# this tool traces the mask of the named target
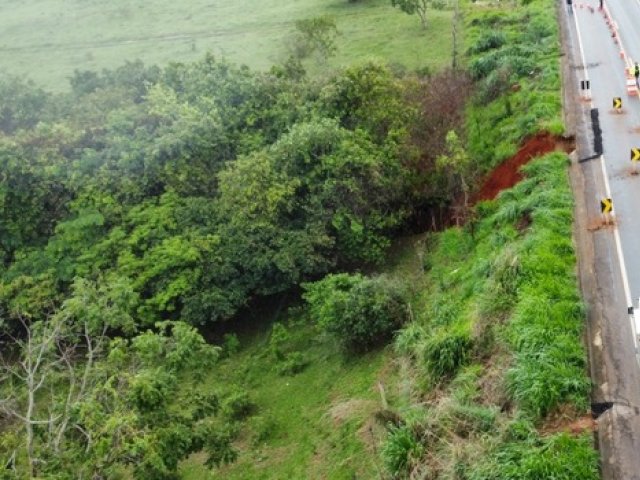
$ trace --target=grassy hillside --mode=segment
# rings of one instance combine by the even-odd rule
[[[0,3],[0,62],[5,72],[29,76],[41,85],[58,90],[66,88],[66,80],[75,69],[97,70],[119,66],[126,60],[142,59],[146,64],[164,64],[170,61],[186,61],[202,57],[208,50],[235,63],[263,69],[284,60],[296,20],[322,15],[334,16],[341,35],[338,39],[336,57],[331,60],[331,66],[343,66],[373,57],[414,68],[427,66],[434,69],[449,63],[451,51],[451,11],[431,11],[429,28],[423,32],[417,16],[409,16],[391,7],[388,0],[373,0],[351,3],[344,0],[299,0],[294,2],[277,0],[198,0],[178,2],[168,0],[103,2],[95,0],[10,0]]]
[[[247,375],[261,380],[252,384],[262,410],[287,426],[288,443],[275,435],[235,464],[213,474],[212,478],[388,478],[452,478],[468,480],[523,479],[598,479],[598,460],[589,426],[586,356],[581,337],[585,318],[575,276],[575,258],[571,239],[572,201],[567,179],[567,155],[554,152],[523,167],[525,179],[500,197],[476,206],[475,218],[465,226],[429,236],[426,241],[405,248],[404,277],[416,290],[410,304],[414,321],[395,337],[395,354],[388,349],[341,366],[329,347],[309,338],[307,325],[296,331],[308,340],[298,347],[309,353],[310,368],[290,381],[276,378],[255,360],[226,378],[235,381]],[[477,95],[468,111],[469,151],[480,161],[479,170],[485,171],[512,154],[526,137],[542,130],[560,132],[556,29],[549,0],[508,10],[481,7],[469,11],[470,69],[477,82]],[[384,425],[389,431],[381,446],[367,448],[362,431],[376,436]],[[344,422],[332,422],[331,413],[340,405],[348,405],[353,413]],[[203,477],[194,458],[182,470],[193,478]],[[245,352],[244,359],[265,357],[265,347]],[[384,400],[375,389],[379,379],[386,385]],[[290,397],[285,393],[289,387],[299,392]],[[257,435],[249,428],[244,438]]]
[[[302,352],[305,368],[295,375],[284,375],[278,372],[279,362],[273,357],[273,329],[267,324],[240,338],[241,348],[239,352],[226,359],[213,369],[204,383],[235,385],[249,392],[255,404],[254,414],[244,424],[235,445],[239,452],[238,461],[211,471],[202,465],[205,455],[195,455],[183,463],[180,472],[185,480],[225,478],[229,480],[270,479],[331,479],[376,478],[385,471],[379,455],[379,446],[385,435],[384,420],[376,419],[385,408],[398,408],[403,397],[399,366],[392,348],[379,349],[360,356],[345,357],[336,341],[321,333],[310,321],[305,309],[293,308],[289,314],[278,319],[288,331],[282,348],[286,353]],[[416,294],[424,286],[421,265],[424,235],[399,240],[392,249],[385,270],[395,278],[408,280]]]
[[[36,332],[45,344],[64,337],[46,356],[54,371],[36,403],[36,418],[47,418],[60,434],[31,436],[20,414],[29,384],[4,382],[0,397],[11,399],[15,420],[0,436],[0,461],[31,477],[46,475],[146,479],[260,479],[447,478],[461,480],[596,480],[598,465],[587,422],[589,384],[581,338],[584,313],[576,285],[566,154],[552,153],[524,167],[524,180],[494,200],[456,209],[463,226],[398,241],[387,257],[391,236],[414,227],[412,219],[473,192],[466,190],[538,131],[560,132],[558,40],[552,0],[537,0],[503,6],[467,4],[468,74],[475,81],[465,127],[429,96],[433,92],[449,106],[451,94],[435,89],[465,76],[402,77],[376,63],[350,68],[332,78],[299,78],[294,71],[259,75],[201,55],[206,48],[261,69],[284,58],[284,42],[295,19],[333,13],[343,34],[333,65],[357,62],[372,54],[409,67],[444,65],[449,55],[449,14],[432,12],[430,29],[422,33],[417,19],[393,10],[386,1],[275,1],[177,5],[124,2],[102,7],[98,1],[16,1],[0,8],[5,63],[43,66],[34,77],[60,89],[72,69],[119,65],[127,58],[141,57],[148,63],[203,57],[199,62],[146,71],[129,66],[114,72],[80,78],[71,93],[53,96],[11,80],[1,82],[0,157],[5,175],[0,179],[1,221],[10,227],[0,232],[0,252],[7,267],[0,279],[0,308],[10,328]],[[87,390],[74,395],[76,372],[84,365],[66,366],[64,346],[75,340],[84,352],[90,328],[105,346],[96,361],[86,358]],[[382,283],[343,273],[331,289],[318,278],[347,267],[384,271],[395,283]],[[207,344],[193,326],[220,329],[222,320],[231,331],[218,348]],[[265,314],[265,303],[306,292],[287,313]],[[426,147],[429,136],[441,136],[455,128],[440,151]],[[401,284],[402,303],[379,286]],[[129,336],[109,342],[101,336],[113,330]],[[33,34],[21,47],[14,42]],[[28,359],[31,348],[16,353]]]

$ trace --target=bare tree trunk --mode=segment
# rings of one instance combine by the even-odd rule
[[[422,27],[424,29],[428,28],[427,27],[427,10],[428,4],[430,0],[421,0],[418,4],[416,10],[420,18]]]
[[[33,425],[32,420],[34,404],[34,394],[32,378],[31,377],[28,386],[28,404],[25,419],[25,424],[27,439],[26,441],[27,445],[27,451],[29,467],[29,473],[31,478],[35,477],[34,458],[33,431]]]
[[[43,326],[43,331],[36,334],[32,326],[22,319],[20,319],[27,335],[25,340],[13,339],[21,347],[22,359],[15,365],[2,359],[1,369],[5,372],[5,377],[15,377],[21,380],[26,388],[26,405],[21,412],[20,404],[16,400],[17,395],[15,393],[8,398],[0,400],[0,407],[9,415],[18,419],[23,423],[26,435],[25,439],[29,474],[32,478],[36,476],[36,467],[34,425],[48,425],[50,430],[59,417],[53,417],[49,414],[47,420],[38,420],[34,418],[36,414],[36,394],[43,386],[60,361],[56,354],[52,354],[51,348],[58,338],[61,330],[61,322],[52,321]]]
[[[427,21],[426,12],[424,12],[421,10],[418,11],[421,23],[422,29],[426,30],[427,26]]]
[[[454,71],[457,70],[458,64],[458,33],[459,11],[459,0],[455,0],[455,9],[452,24],[453,49],[452,54],[452,68]]]

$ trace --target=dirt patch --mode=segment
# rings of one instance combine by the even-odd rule
[[[548,133],[544,132],[529,138],[514,156],[506,160],[492,171],[487,177],[483,183],[481,188],[472,198],[473,203],[483,200],[490,200],[495,198],[501,191],[512,187],[522,179],[520,168],[534,158],[553,151],[563,151],[568,153],[574,149],[575,141],[571,138],[565,138],[555,137]]]
[[[597,424],[590,414],[585,414],[582,412],[576,412],[571,406],[564,406],[550,415],[540,429],[540,434],[551,434],[565,432],[574,435],[579,435],[585,432],[592,432],[596,430]]]
[[[377,403],[373,400],[355,399],[350,399],[339,403],[331,407],[328,412],[329,416],[334,423],[335,424],[339,424],[356,416],[361,417],[371,413],[377,407]]]
[[[504,412],[511,412],[512,406],[504,386],[504,379],[505,373],[511,362],[509,356],[503,352],[497,352],[486,361],[483,375],[479,380],[479,385],[481,393],[481,403],[487,406],[497,406]]]
[[[532,221],[531,215],[527,213],[523,216],[517,221],[516,226],[517,230],[521,233],[528,229],[528,228],[532,223],[533,219]]]
[[[368,451],[375,454],[377,450],[385,439],[387,432],[386,428],[373,418],[368,418],[358,430],[357,433],[358,437]]]

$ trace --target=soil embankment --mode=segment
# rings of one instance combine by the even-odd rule
[[[550,152],[559,150],[569,153],[574,149],[574,144],[573,139],[568,139],[557,137],[545,132],[542,132],[526,140],[516,154],[499,165],[487,176],[478,192],[472,198],[472,203],[477,203],[478,201],[494,199],[501,191],[512,187],[522,179],[521,167],[533,159]]]

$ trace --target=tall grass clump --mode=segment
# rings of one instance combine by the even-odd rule
[[[598,457],[592,445],[592,440],[589,435],[581,435],[576,437],[563,433],[542,437],[533,432],[523,439],[518,438],[513,441],[506,441],[493,450],[487,458],[479,459],[480,463],[464,468],[465,473],[460,478],[467,480],[538,480],[542,479],[565,480],[595,480],[600,478],[598,467]]]
[[[470,360],[473,345],[470,324],[458,324],[448,328],[441,328],[434,332],[426,338],[422,346],[424,362],[425,366],[431,375],[436,379],[449,377],[456,373],[459,367],[463,366]]]
[[[408,425],[390,427],[388,436],[382,447],[381,454],[386,469],[398,477],[401,473],[410,471],[415,464],[419,461],[424,451],[424,447],[416,435],[414,430]]]

